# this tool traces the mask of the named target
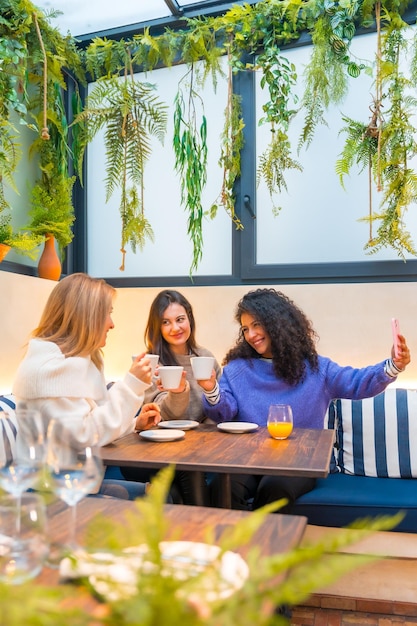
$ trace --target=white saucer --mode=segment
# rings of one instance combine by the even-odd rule
[[[168,420],[159,422],[158,427],[168,429],[177,429],[188,430],[193,429],[199,426],[199,422],[194,420]]]
[[[230,422],[226,422],[220,423],[217,426],[218,429],[226,432],[239,434],[243,433],[252,432],[259,428],[258,424],[249,422],[235,421]]]
[[[157,430],[152,429],[139,432],[139,434],[142,438],[158,442],[165,442],[178,440],[184,438],[185,434],[184,430]]]

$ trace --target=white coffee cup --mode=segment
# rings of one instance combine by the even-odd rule
[[[151,373],[153,377],[157,365],[159,360],[159,355],[151,354],[148,353],[144,356],[149,359],[151,368]],[[132,363],[136,360],[138,355],[132,355]]]
[[[194,376],[197,380],[205,380],[210,379],[214,365],[214,357],[203,357],[191,357],[190,360],[192,369]]]
[[[184,368],[181,366],[160,366],[158,370],[159,376],[161,380],[162,384],[165,389],[176,389],[180,386],[182,374]]]

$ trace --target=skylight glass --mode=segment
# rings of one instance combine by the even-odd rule
[[[63,14],[51,20],[51,25],[56,26],[62,34],[70,33],[75,37],[112,29],[157,19],[172,17],[171,11],[165,0],[33,0],[35,5],[44,11],[59,10]],[[196,7],[201,4],[202,11],[208,0],[197,1],[193,0],[179,0],[172,2],[181,8],[191,6]],[[213,1],[208,4],[213,5]]]

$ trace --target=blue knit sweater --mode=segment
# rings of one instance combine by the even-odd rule
[[[225,366],[220,381],[220,399],[217,405],[210,405],[203,396],[204,410],[206,416],[217,422],[233,420],[253,422],[265,427],[270,404],[291,404],[293,412],[294,426],[301,428],[323,428],[325,415],[331,400],[337,398],[361,399],[379,394],[394,380],[385,373],[384,368],[385,361],[378,364],[359,369],[341,366],[327,358],[319,356],[317,372],[312,372],[309,366],[303,382],[293,386],[276,377],[271,360],[259,358],[247,360],[238,358]]]

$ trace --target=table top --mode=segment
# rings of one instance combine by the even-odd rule
[[[334,441],[334,431],[325,429],[295,429],[287,440],[275,440],[270,437],[266,428],[259,427],[256,431],[242,434],[234,434],[220,431],[214,424],[201,424],[195,429],[186,431],[184,439],[168,442],[157,442],[142,439],[137,433],[132,433],[100,449],[105,465],[112,465],[151,468],[160,468],[173,463],[178,470],[210,471],[220,473],[249,473],[261,475],[281,475],[319,478],[328,476],[330,460]]]
[[[164,505],[164,512],[168,521],[166,539],[205,541],[207,529],[213,527],[215,539],[219,538],[224,530],[251,514],[247,512],[224,509],[179,505]],[[286,552],[297,546],[301,540],[307,523],[307,518],[300,516],[268,514],[248,545],[243,546],[237,551],[244,557],[253,545],[257,545],[264,556]],[[77,541],[82,545],[84,535],[89,524],[99,512],[108,518],[121,522],[125,513],[135,511],[140,515],[134,502],[113,498],[87,497],[77,505]],[[68,507],[59,501],[48,507],[48,528],[51,541],[64,543],[67,539],[69,514]],[[36,581],[44,585],[57,585],[59,581],[58,570],[45,567]],[[81,602],[86,605],[86,611],[91,609],[98,603],[87,593],[80,593],[78,588],[74,593],[77,605]]]

